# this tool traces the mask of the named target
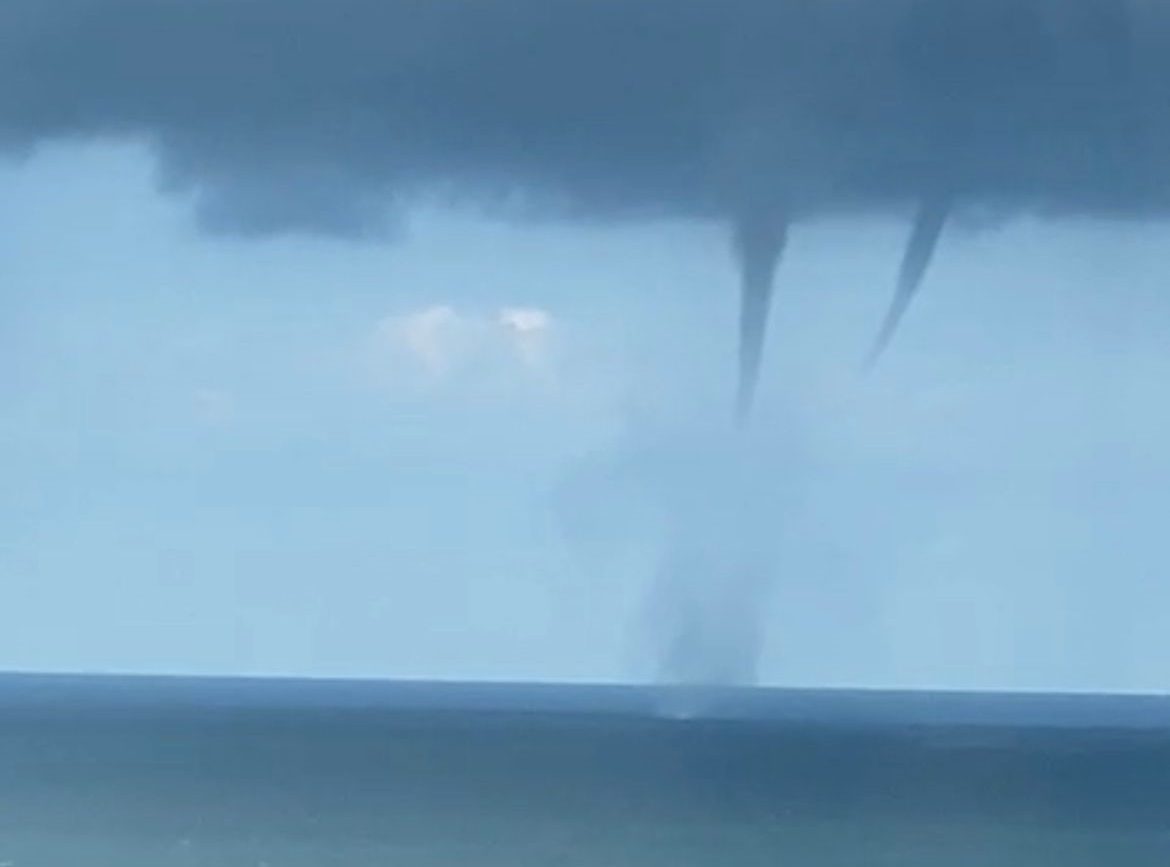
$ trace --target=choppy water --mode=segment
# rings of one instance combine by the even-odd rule
[[[14,867],[256,865],[588,865],[774,865],[914,867],[1060,867],[1170,864],[1170,702],[1160,699],[749,692],[708,694],[685,720],[660,713],[662,693],[634,689],[0,677],[0,862]]]

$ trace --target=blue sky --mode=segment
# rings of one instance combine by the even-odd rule
[[[730,434],[736,284],[724,226],[679,220],[634,224],[508,223],[442,207],[419,212],[389,240],[251,239],[201,233],[187,199],[159,194],[151,151],[132,143],[79,142],[42,147],[31,159],[0,163],[0,444],[7,468],[0,506],[0,669],[584,680],[640,680],[653,672],[655,610],[647,602],[661,558],[680,538],[705,555],[704,591],[717,597],[746,552],[760,553],[769,591],[754,603],[763,634],[760,680],[772,684],[1163,690],[1170,679],[1170,562],[1160,521],[1170,502],[1170,411],[1165,400],[1170,307],[1164,291],[1168,230],[1161,224],[1014,220],[953,228],[901,337],[877,373],[861,378],[857,365],[885,305],[907,227],[900,221],[853,218],[799,226],[782,272],[756,422],[745,437]]]

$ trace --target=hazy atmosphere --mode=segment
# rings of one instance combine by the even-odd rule
[[[519,0],[472,15],[461,0],[425,3],[116,0],[12,1],[0,16],[0,379],[0,669],[634,682],[659,677],[791,685],[1166,691],[1170,678],[1170,565],[1161,517],[1170,511],[1170,222],[1170,17],[1151,2],[987,0],[980,13],[940,0],[798,3],[574,2],[561,20]],[[890,342],[873,367],[863,365],[885,321]]]

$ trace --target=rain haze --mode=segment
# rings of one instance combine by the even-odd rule
[[[7,468],[0,506],[0,669],[576,681],[694,680],[816,686],[1165,691],[1170,677],[1170,564],[1160,518],[1170,508],[1170,297],[1170,9],[1152,0],[826,0],[595,0],[552,6],[543,0],[376,2],[372,0],[8,0],[0,11],[0,439]]]

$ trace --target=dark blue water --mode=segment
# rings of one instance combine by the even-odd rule
[[[0,865],[252,865],[842,865],[1002,866],[1170,865],[1170,701],[1159,698],[760,691],[732,690],[683,693],[639,688],[0,676]]]

